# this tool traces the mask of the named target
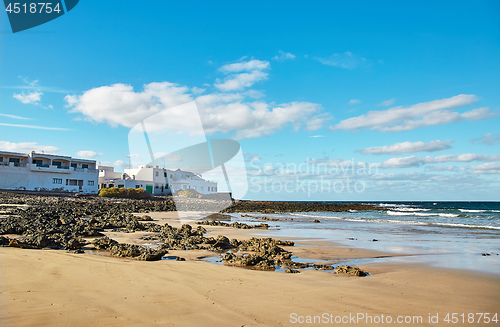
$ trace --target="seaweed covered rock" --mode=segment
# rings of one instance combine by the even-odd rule
[[[209,249],[213,251],[220,252],[225,251],[225,250],[234,248],[230,241],[227,237],[221,235],[216,238],[214,245],[213,243]]]
[[[154,249],[138,245],[120,243],[107,237],[103,237],[95,240],[92,243],[96,249],[109,251],[112,255],[120,257],[127,257],[145,261],[153,261],[160,260],[168,251],[164,249]]]
[[[214,226],[229,227],[240,229],[250,229],[257,228],[268,229],[270,225],[262,223],[258,225],[250,225],[243,223],[235,222],[231,223],[227,223],[219,221],[198,221],[197,224],[202,225]]]
[[[224,265],[242,267],[251,269],[262,270],[269,270],[274,271],[275,269],[273,262],[257,254],[245,254],[241,256],[237,256],[232,253],[225,253],[222,259]]]
[[[336,274],[344,274],[356,276],[367,276],[367,273],[356,267],[352,267],[347,265],[341,265],[343,266],[338,266],[335,271]]]
[[[225,265],[244,267],[252,269],[267,270],[274,270],[276,266],[280,266],[284,264],[293,264],[291,257],[291,253],[278,246],[276,240],[269,238],[252,238],[249,240],[245,240],[239,241],[234,239],[229,242],[232,247],[241,252],[254,252],[252,253],[244,253],[241,255],[237,255],[233,253],[225,253],[222,260]]]

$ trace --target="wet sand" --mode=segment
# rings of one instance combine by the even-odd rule
[[[322,271],[305,270],[298,274],[249,270],[212,264],[197,258],[213,255],[210,251],[170,251],[168,255],[178,255],[189,259],[184,262],[166,260],[153,262],[145,262],[99,255],[79,254],[53,250],[25,250],[13,248],[0,248],[0,320],[3,326],[176,326],[284,326],[293,325],[294,318],[326,314],[336,316],[366,314],[374,316],[389,315],[395,320],[399,316],[423,316],[421,326],[450,325],[442,320],[447,313],[498,312],[500,301],[500,276],[466,271],[434,268],[423,265],[384,264],[360,265],[361,268],[371,273],[371,277],[349,277]],[[310,240],[300,246],[284,248],[303,258],[332,260],[344,258],[361,258],[389,255],[378,251],[351,248],[341,244]],[[248,239],[255,231],[206,226],[210,236],[225,235],[230,238]],[[179,227],[187,218],[180,220],[172,213],[150,213],[157,222]],[[141,244],[137,237],[145,233],[106,233],[119,241]],[[429,313],[434,316],[439,313],[439,324],[429,324]],[[371,325],[360,319],[357,325]],[[260,236],[266,232],[259,230]]]

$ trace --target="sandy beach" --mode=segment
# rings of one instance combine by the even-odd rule
[[[0,248],[0,318],[3,326],[155,326],[251,326],[334,325],[336,320],[349,319],[345,324],[380,325],[380,318],[386,323],[389,315],[392,323],[411,319],[410,325],[434,326],[449,325],[444,319],[448,313],[466,314],[473,313],[490,313],[491,317],[498,309],[500,301],[500,276],[460,270],[434,268],[423,265],[397,264],[368,264],[359,266],[370,273],[370,277],[357,277],[338,275],[323,271],[305,270],[298,274],[251,270],[214,264],[199,259],[215,254],[205,250],[181,251],[169,251],[169,254],[185,257],[188,261],[174,261],[166,260],[147,262],[101,255],[81,254],[55,250],[32,250],[12,248]],[[284,248],[300,258],[333,260],[344,258],[362,258],[389,255],[378,251],[359,249],[339,244],[294,240],[298,246]],[[230,238],[249,239],[256,231],[206,226],[210,236],[225,235]],[[175,213],[151,213],[152,218],[159,224],[167,223],[179,228],[181,224]],[[137,238],[145,233],[105,233],[121,242],[139,244]],[[437,314],[438,323],[431,323],[429,315],[435,319]],[[259,230],[259,236],[267,232]]]

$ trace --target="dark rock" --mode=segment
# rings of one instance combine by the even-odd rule
[[[311,266],[315,269],[320,270],[334,270],[335,268],[331,265],[315,264],[314,264]]]
[[[10,242],[10,239],[6,237],[0,236],[0,246],[8,246]]]
[[[358,276],[365,276],[368,274],[367,273],[356,267],[346,266],[348,265],[341,265],[343,266],[338,266],[336,270],[335,271],[336,274],[344,274]]]
[[[243,223],[235,222],[231,223],[231,224],[219,221],[198,221],[197,224],[202,225],[215,226],[230,227],[240,229],[250,229],[257,228],[268,229],[270,225],[262,223],[258,225],[250,225]]]
[[[276,243],[277,245],[284,246],[294,246],[294,242],[293,241],[289,241],[277,240]]]
[[[228,249],[235,248],[231,244],[228,238],[224,236],[221,235],[217,237],[216,242],[209,248],[213,251],[221,252],[226,250]]]
[[[336,203],[310,202],[285,202],[263,201],[237,201],[222,211],[225,213],[236,213],[255,212],[268,213],[291,212],[349,212],[349,210],[365,211],[370,210],[386,211],[388,209],[372,205],[353,203],[342,204]]]
[[[222,220],[227,221],[231,221],[232,217],[230,215],[218,213],[214,213],[209,215],[205,218],[212,220],[218,220],[218,221]]]
[[[19,240],[15,239],[10,239],[9,244],[8,246],[11,247],[21,248],[24,249],[32,249],[36,248],[27,243],[25,243]]]
[[[120,257],[127,257],[145,261],[151,261],[160,260],[168,251],[164,249],[160,249],[158,250],[138,245],[119,243],[117,241],[109,239],[108,237],[104,237],[94,240],[92,243],[96,249],[109,251],[112,255]]]

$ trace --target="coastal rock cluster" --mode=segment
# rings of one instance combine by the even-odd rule
[[[95,240],[92,243],[97,250],[105,250],[109,251],[112,255],[120,257],[127,257],[145,261],[153,261],[160,260],[169,251],[162,249],[159,250],[137,245],[118,243],[118,242],[107,237],[103,237]]]
[[[325,270],[334,270],[334,266],[299,263],[292,260],[290,252],[280,246],[293,246],[294,242],[276,240],[269,238],[253,238],[249,240],[228,239],[226,236],[206,237],[207,230],[201,225],[229,227],[242,229],[259,228],[268,229],[268,224],[250,225],[236,222],[226,223],[213,218],[231,219],[229,215],[217,214],[206,217],[210,220],[198,222],[197,229],[187,224],[175,228],[167,224],[161,225],[152,222],[152,217],[145,215],[138,217],[131,212],[173,211],[178,203],[170,198],[147,200],[127,200],[103,199],[95,197],[53,196],[42,196],[6,193],[0,193],[0,211],[7,215],[0,219],[0,246],[5,246],[29,249],[38,249],[45,248],[71,250],[77,253],[83,253],[82,248],[91,244],[94,249],[107,251],[113,256],[130,258],[147,261],[161,260],[169,250],[190,250],[201,249],[221,253],[222,262],[226,265],[262,270],[274,270],[278,267],[282,267],[289,273],[298,273],[297,269],[310,268]],[[103,235],[104,231],[131,232],[142,231],[156,234],[141,238],[157,242],[156,248],[139,245],[120,243]],[[337,268],[337,273],[342,273],[359,276],[365,276],[357,267]],[[194,206],[200,205],[198,199],[187,199],[194,202]],[[94,238],[91,242],[86,238]]]
[[[373,210],[378,210],[383,211],[387,210],[386,208],[373,206],[374,205],[355,203],[337,203],[315,202],[284,202],[262,201],[239,201],[222,211],[226,213],[240,213],[249,212],[272,213],[295,212],[317,212],[321,211],[338,212],[347,212],[350,210],[362,211]]]
[[[225,253],[222,258],[222,261],[225,265],[243,267],[252,269],[265,270],[275,270],[275,266],[289,265],[291,262],[291,253],[278,246],[278,242],[270,238],[252,238],[249,240],[240,241],[236,240],[232,241],[233,251]],[[238,251],[242,253],[241,255],[237,255]]]
[[[224,222],[218,221],[199,221],[195,223],[201,225],[215,226],[230,227],[240,229],[256,229],[254,228],[268,229],[270,225],[262,223],[258,225],[249,225],[244,223],[234,222],[229,224]]]
[[[356,267],[352,267],[347,265],[341,265],[343,266],[338,266],[335,271],[336,274],[344,274],[364,277],[362,276],[367,276],[367,273],[363,271]]]

